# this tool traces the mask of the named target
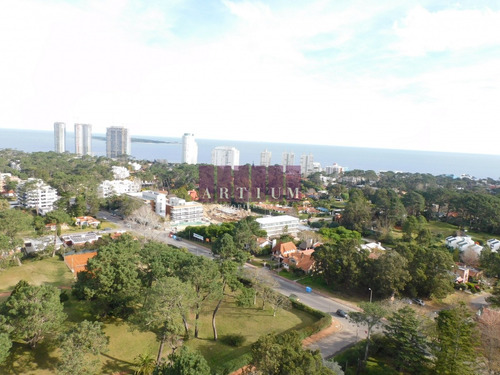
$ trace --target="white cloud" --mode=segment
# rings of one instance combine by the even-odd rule
[[[0,60],[0,79],[4,88],[0,91],[0,127],[51,128],[54,121],[80,121],[92,123],[96,132],[104,132],[108,125],[124,125],[130,127],[133,134],[177,137],[188,130],[200,138],[261,140],[369,147],[410,148],[442,150],[449,146],[443,139],[454,132],[466,132],[471,123],[479,134],[497,121],[495,98],[499,97],[498,61],[491,60],[437,69],[431,66],[403,77],[390,68],[402,63],[393,53],[389,62],[380,52],[384,43],[378,38],[392,27],[393,18],[389,17],[385,24],[376,17],[385,15],[390,6],[347,2],[313,1],[299,7],[286,4],[280,8],[261,2],[223,2],[224,16],[231,19],[216,33],[200,33],[185,39],[176,28],[186,18],[201,17],[195,10],[187,11],[182,0],[154,5],[126,0],[115,0],[84,2],[77,6],[59,2],[16,0],[0,11],[0,47],[3,55],[12,58]],[[431,20],[432,34],[438,31],[437,19],[445,21],[444,13],[454,15],[454,10],[431,13],[422,8],[396,26],[402,49],[409,42],[405,54],[423,53],[441,48],[450,48],[449,43],[420,40],[418,34],[425,26],[425,20]],[[335,59],[320,60],[308,53],[333,48],[339,52]],[[470,139],[456,136],[455,141],[463,149],[471,144]],[[359,49],[374,57],[368,61],[352,52]],[[480,144],[473,144],[476,152],[486,151]],[[494,12],[477,12],[488,19]],[[475,44],[467,39],[460,48]],[[374,39],[359,41],[360,34]],[[493,43],[496,37],[478,43]],[[359,67],[363,67],[363,75],[356,73]],[[449,31],[442,39],[451,38]]]
[[[449,9],[432,12],[418,5],[410,11],[404,19],[394,24],[394,31],[399,39],[393,46],[393,48],[408,56],[421,56],[430,52],[451,51],[500,45],[500,13],[487,9],[483,10],[475,9]]]

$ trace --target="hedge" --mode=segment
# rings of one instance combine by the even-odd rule
[[[329,314],[312,308],[300,302],[295,300],[291,300],[291,303],[294,308],[301,310],[310,314],[318,318],[316,322],[309,326],[303,328],[297,331],[300,337],[304,339],[330,326],[332,322],[332,316]]]

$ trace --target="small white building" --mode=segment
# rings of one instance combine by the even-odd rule
[[[459,249],[459,251],[463,252],[470,249],[479,254],[482,252],[483,247],[479,245],[469,236],[450,236],[446,238],[446,246],[453,249]]]
[[[281,236],[283,234],[297,235],[299,224],[299,219],[288,215],[281,215],[279,216],[268,216],[256,219],[260,226],[260,228],[266,231],[268,236],[271,237]]]
[[[138,198],[151,203],[152,208],[155,213],[163,217],[166,217],[166,212],[167,196],[163,193],[156,192],[149,190],[148,191],[144,191],[137,193],[129,193],[128,195]]]
[[[17,187],[17,194],[20,207],[36,209],[40,215],[44,215],[54,209],[54,204],[59,198],[56,190],[42,181],[41,179],[29,178],[28,180],[20,182]]]
[[[187,202],[183,199],[176,197],[171,197],[166,206],[166,214],[170,216],[170,222],[177,224],[198,223],[203,221],[203,205],[197,202]]]
[[[129,177],[130,175],[130,173],[128,169],[124,167],[118,166],[112,166],[112,172],[115,179],[125,179]]]
[[[500,241],[497,239],[489,239],[488,241],[487,239],[487,244],[489,248],[490,248],[492,252],[498,252],[500,248]]]
[[[139,180],[105,180],[98,186],[97,193],[99,198],[105,198],[116,195],[120,195],[130,193],[136,193],[140,192],[141,184]]]

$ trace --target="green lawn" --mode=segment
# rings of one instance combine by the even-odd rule
[[[0,292],[11,291],[20,280],[24,280],[34,285],[38,285],[47,284],[57,286],[68,286],[72,284],[74,280],[71,272],[61,259],[57,256],[43,259],[44,260],[24,260],[22,266],[13,266],[3,271],[0,271]]]
[[[192,348],[199,350],[206,358],[212,368],[218,370],[228,369],[235,370],[248,362],[250,345],[262,335],[271,332],[280,332],[302,328],[315,322],[316,318],[300,310],[281,311],[273,318],[271,310],[262,310],[258,308],[243,308],[237,307],[234,300],[230,298],[227,302],[223,303],[217,316],[217,326],[220,339],[229,334],[243,334],[247,337],[243,347],[235,348],[223,344],[220,340],[214,343],[211,322],[211,311],[207,310],[201,315],[200,334],[200,339],[191,338],[186,344]],[[149,354],[156,358],[159,345],[153,333],[132,330],[129,324],[119,319],[105,320],[104,329],[105,333],[110,337],[109,350],[100,356],[103,374],[121,373],[126,374],[132,374],[135,369],[134,360],[140,354]],[[55,373],[58,360],[60,354],[56,344],[46,341],[33,350],[21,343],[15,343],[9,366],[0,366],[0,374],[21,374],[46,375]],[[89,301],[78,301],[71,297],[65,304],[65,311],[68,315],[64,329],[84,319],[94,320]],[[163,352],[166,357],[170,352],[170,348],[167,344]]]
[[[281,332],[303,328],[315,322],[316,318],[302,311],[294,309],[290,311],[280,311],[274,318],[271,310],[262,310],[260,306],[248,308],[238,308],[233,300],[230,300],[221,307],[216,319],[219,341],[213,342],[213,332],[211,324],[211,312],[206,312],[202,317],[202,323],[200,333],[200,339],[191,339],[187,342],[188,346],[199,351],[204,355],[212,369],[223,373],[225,369],[230,370],[235,370],[248,363],[250,347],[261,335],[274,332]],[[242,347],[237,348],[231,347],[222,342],[223,337],[230,334],[242,334],[247,338]]]

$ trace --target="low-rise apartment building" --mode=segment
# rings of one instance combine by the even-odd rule
[[[106,180],[101,183],[98,187],[97,192],[99,198],[107,198],[111,196],[124,194],[131,193],[136,193],[140,192],[141,184],[139,180],[136,179],[132,180]]]
[[[256,219],[260,226],[260,228],[266,231],[269,237],[278,237],[284,234],[296,235],[298,231],[299,223],[299,219],[295,217],[287,215],[283,215],[279,216],[269,216],[261,218]]]
[[[202,221],[203,217],[203,205],[197,202],[187,202],[186,200],[176,197],[171,197],[166,206],[166,214],[170,216],[170,221],[175,224],[198,223]]]
[[[25,181],[22,181],[18,184],[17,189],[18,202],[21,207],[37,210],[39,214],[44,215],[54,209],[54,204],[59,198],[55,189],[48,185],[40,179],[31,178]]]

